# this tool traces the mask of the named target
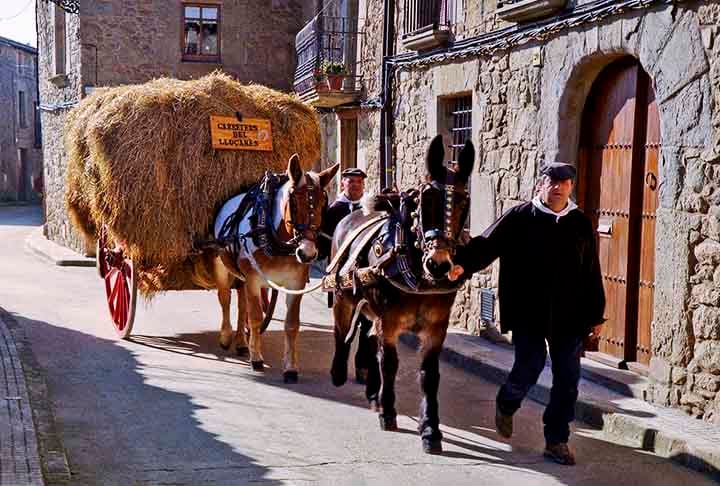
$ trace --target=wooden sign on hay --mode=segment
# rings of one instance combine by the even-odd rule
[[[217,150],[242,150],[273,151],[271,121],[264,119],[243,118],[241,121],[236,118],[211,115],[210,120],[212,143],[212,147]]]

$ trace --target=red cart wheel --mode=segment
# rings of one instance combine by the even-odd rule
[[[104,280],[108,305],[112,322],[120,339],[128,339],[133,327],[136,305],[137,293],[137,281],[135,268],[131,259],[125,258],[121,247],[110,248],[109,240],[106,230],[102,227],[97,244],[96,265],[100,276]]]

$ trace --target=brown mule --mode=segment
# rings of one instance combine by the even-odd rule
[[[439,357],[447,331],[451,309],[457,289],[446,277],[453,266],[452,258],[468,212],[469,200],[465,187],[471,173],[475,157],[473,144],[468,141],[460,153],[457,171],[444,167],[444,150],[442,138],[438,136],[431,142],[426,159],[428,179],[418,190],[378,199],[373,209],[386,211],[393,214],[377,237],[369,239],[357,234],[348,252],[353,255],[360,251],[353,268],[382,268],[381,277],[368,285],[336,290],[333,308],[335,341],[335,352],[331,370],[332,382],[339,387],[347,381],[347,365],[355,308],[362,305],[362,312],[374,322],[374,334],[371,338],[371,353],[377,356],[377,366],[370,366],[367,381],[366,396],[372,408],[379,410],[380,427],[384,430],[397,430],[394,383],[398,367],[397,340],[402,332],[413,332],[422,339],[422,362],[418,378],[423,396],[420,408],[419,430],[425,452],[435,454],[442,452],[437,394],[439,383]],[[358,227],[379,213],[357,211],[345,218],[337,227],[333,242],[333,255]],[[392,248],[392,257],[387,259],[387,248]],[[386,205],[394,197],[399,203]],[[344,267],[353,267],[352,261]]]
[[[292,256],[268,256],[249,239],[241,246],[239,255],[233,255],[227,250],[222,251],[206,265],[211,282],[205,282],[206,288],[217,288],[222,315],[219,345],[228,350],[234,338],[229,318],[232,288],[237,288],[238,306],[238,321],[235,344],[238,355],[249,354],[253,369],[260,372],[264,370],[261,329],[264,320],[263,289],[268,288],[267,277],[275,283],[290,290],[302,290],[308,281],[309,263],[317,257],[318,252],[316,244],[317,236],[327,199],[324,189],[334,177],[339,167],[339,163],[319,173],[303,173],[296,153],[289,161],[287,169],[287,180],[277,191],[269,221],[281,243],[294,240],[297,248]],[[287,313],[284,321],[285,341],[283,364],[283,375],[285,383],[295,383],[298,379],[298,361],[297,340],[300,325],[299,314],[302,295],[286,294]],[[216,237],[226,218],[240,205],[245,193],[226,201],[216,220]],[[252,229],[249,215],[237,225],[237,234],[248,234]],[[265,276],[261,275],[243,252],[250,252]],[[246,331],[249,327],[249,342],[246,341]]]

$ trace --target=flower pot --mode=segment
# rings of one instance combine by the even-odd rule
[[[328,87],[331,90],[341,90],[342,88],[345,77],[344,75],[337,75],[327,74],[326,77],[327,77]]]

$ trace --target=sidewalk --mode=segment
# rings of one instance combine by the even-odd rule
[[[0,399],[3,403],[0,407],[0,485],[44,485],[36,435],[36,431],[30,406],[30,400],[26,382],[15,341],[3,318],[0,313],[0,356],[2,371],[0,375]]]
[[[647,382],[645,378],[627,371],[614,369],[583,358],[583,378],[580,384],[580,395],[576,409],[577,420],[602,429],[607,440],[616,443],[655,453],[720,480],[720,426],[694,419],[677,410],[653,406],[643,400]],[[513,348],[509,345],[492,343],[483,337],[469,335],[458,329],[450,329],[445,342],[442,358],[452,365],[496,383],[502,383],[506,378],[514,361]],[[58,265],[94,266],[94,259],[85,257],[48,241],[38,229],[26,241],[27,246],[41,256]],[[529,398],[543,404],[548,403],[552,376],[547,364],[537,384],[530,392]],[[418,342],[414,335],[403,335],[400,340],[412,347],[417,347]]]
[[[583,372],[579,388],[580,394],[576,408],[576,419],[602,429],[606,439],[612,442],[654,453],[706,474],[720,481],[720,426],[694,419],[678,410],[654,406],[643,400],[644,392],[647,382],[645,378],[627,371],[614,369],[583,358]],[[499,384],[503,383],[508,375],[514,359],[514,351],[510,345],[494,344],[482,337],[470,335],[456,329],[450,329],[445,342],[442,358],[451,364]],[[546,405],[549,400],[552,376],[548,362],[537,384],[530,392],[529,398]],[[417,337],[410,335],[403,335],[400,340],[413,347],[418,347]]]

